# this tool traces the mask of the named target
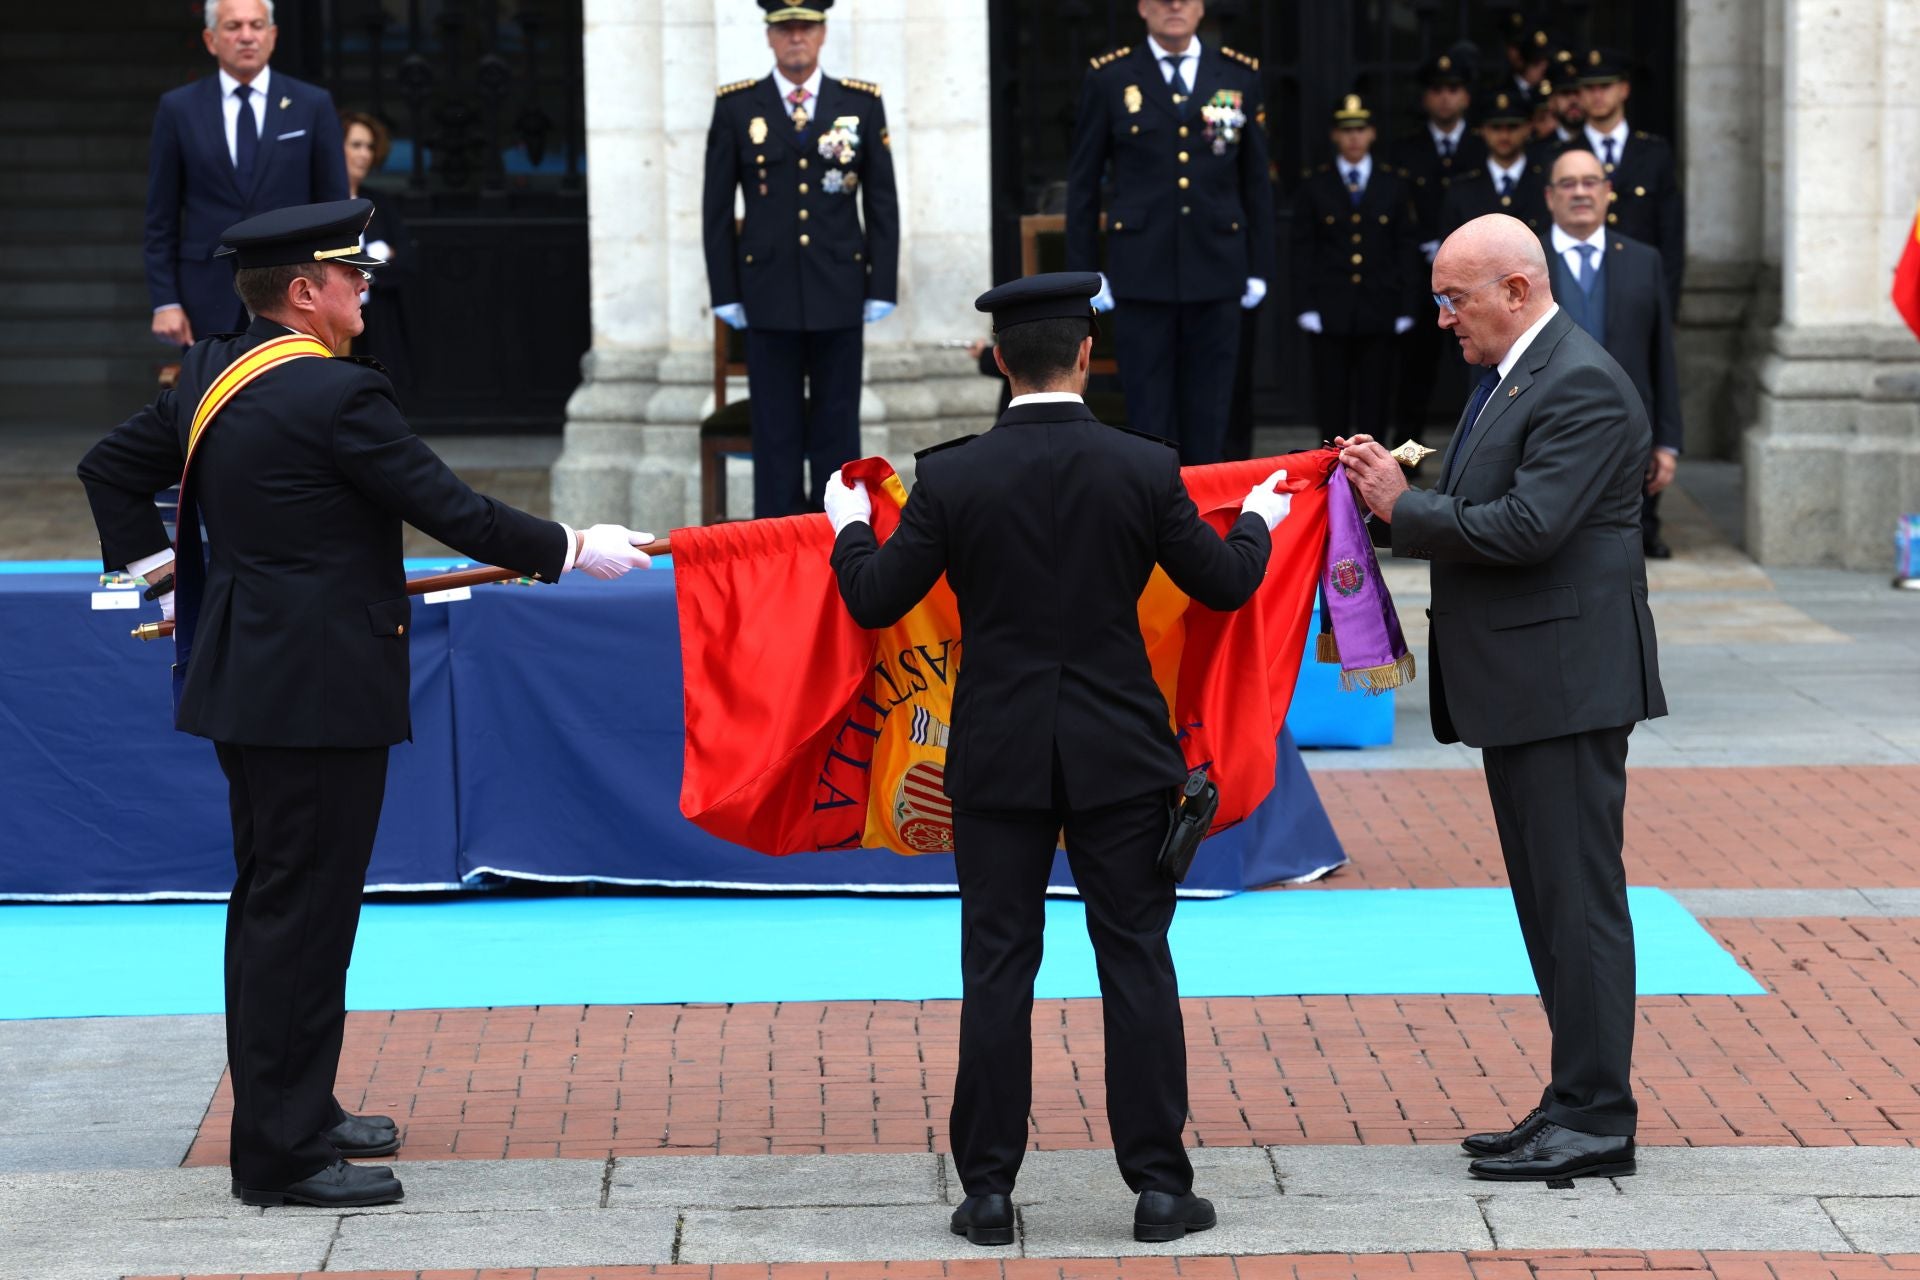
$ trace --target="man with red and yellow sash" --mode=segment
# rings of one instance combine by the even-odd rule
[[[237,875],[229,903],[225,969],[228,1054],[234,1097],[231,1149],[234,1194],[249,1204],[369,1205],[400,1200],[403,1190],[388,1168],[348,1165],[343,1158],[392,1154],[400,1139],[391,1119],[347,1115],[331,1094],[342,1040],[346,974],[383,795],[389,746],[409,738],[409,620],[400,527],[407,522],[472,558],[550,582],[573,568],[606,579],[647,564],[646,535],[608,524],[576,532],[471,491],[408,428],[379,365],[341,356],[361,329],[360,297],[375,260],[360,245],[373,205],[364,199],[285,208],[235,224],[222,237],[236,265],[235,288],[253,320],[244,333],[209,337],[186,352],[177,385],[108,434],[80,463],[107,567],[146,575],[176,626],[175,725],[213,741],[229,784]],[[170,546],[153,496],[180,485],[179,542]]]

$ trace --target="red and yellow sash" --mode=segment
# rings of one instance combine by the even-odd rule
[[[331,358],[334,352],[312,336],[296,333],[270,340],[244,353],[218,375],[204,393],[195,411],[190,429],[180,485],[183,495],[195,450],[218,413],[236,393],[260,375],[291,360],[309,357]]]

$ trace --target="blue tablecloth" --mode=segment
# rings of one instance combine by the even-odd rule
[[[386,803],[368,882],[376,888],[454,888],[485,873],[524,878],[712,887],[936,889],[954,886],[951,856],[859,851],[770,858],[712,838],[685,821],[678,809],[683,734],[681,673],[671,569],[657,568],[610,584],[569,580],[554,587],[478,587],[467,601],[415,605],[412,640],[414,741],[392,752]],[[220,896],[233,873],[224,786],[211,745],[171,729],[167,670],[173,646],[129,639],[131,626],[156,613],[90,609],[95,573],[0,574],[0,635],[7,636],[0,672],[0,802],[8,820],[0,845],[0,898],[61,899]],[[1250,820],[1206,843],[1184,889],[1215,894],[1318,872],[1345,860],[1291,739],[1283,735],[1274,792]]]

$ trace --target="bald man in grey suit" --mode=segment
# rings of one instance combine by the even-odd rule
[[[1637,721],[1665,714],[1641,542],[1641,491],[1652,435],[1641,397],[1613,357],[1554,303],[1541,241],[1521,221],[1497,213],[1468,222],[1444,242],[1431,269],[1440,325],[1484,372],[1445,454],[1437,488],[1414,491],[1377,441],[1343,440],[1342,462],[1397,556],[1431,560],[1430,699],[1435,736],[1480,748],[1519,921],[1553,1036],[1552,1077],[1537,1108],[1510,1130],[1467,1138],[1474,1176],[1502,1180],[1537,1180],[1633,1173],[1636,1108],[1629,1081],[1635,1010],[1634,954],[1622,854],[1628,736]]]

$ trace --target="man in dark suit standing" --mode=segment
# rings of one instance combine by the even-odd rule
[[[1412,331],[1419,267],[1414,200],[1405,180],[1371,155],[1375,132],[1370,109],[1358,94],[1348,94],[1334,108],[1331,133],[1336,160],[1309,171],[1296,196],[1291,228],[1292,309],[1297,325],[1310,336],[1315,422],[1325,438],[1357,432],[1376,436],[1385,432],[1397,337]]]
[[[1617,363],[1554,302],[1540,239],[1518,221],[1497,213],[1467,224],[1444,243],[1431,271],[1440,324],[1459,344],[1467,363],[1485,368],[1448,448],[1437,488],[1412,491],[1385,449],[1372,440],[1343,441],[1342,462],[1398,556],[1431,560],[1430,698],[1435,737],[1479,747],[1519,920],[1552,1034],[1551,1077],[1538,1107],[1511,1130],[1468,1137],[1477,1178],[1535,1180],[1632,1173],[1637,1112],[1629,1078],[1635,1022],[1635,965],[1622,855],[1628,737],[1637,721],[1666,714],[1640,544],[1640,493],[1651,433],[1639,393]]]
[[[234,294],[232,270],[214,258],[224,229],[267,209],[348,198],[341,129],[332,100],[325,91],[269,69],[277,35],[272,0],[206,0],[203,42],[218,64],[218,74],[170,91],[160,99],[150,148],[144,250],[154,337],[177,347],[191,346],[198,338],[245,327],[247,315]]]
[[[365,199],[276,210],[226,229],[235,288],[254,318],[244,333],[204,339],[185,354],[178,383],[95,445],[78,466],[100,532],[104,567],[142,574],[176,626],[175,721],[181,731],[212,739],[229,787],[237,876],[228,906],[225,975],[228,1057],[234,1097],[230,1155],[233,1194],[249,1204],[348,1207],[399,1201],[402,1187],[386,1167],[349,1165],[344,1158],[392,1154],[401,1140],[390,1118],[346,1115],[332,1094],[342,1039],[346,975],[393,744],[410,738],[408,627],[411,617],[400,550],[403,520],[470,556],[548,581],[573,568],[606,578],[646,565],[645,535],[603,524],[579,534],[471,491],[409,429],[378,366],[343,354],[361,327],[360,293],[379,262],[360,247],[373,205]],[[178,562],[152,498],[175,483],[180,486]]]
[[[1106,220],[1106,266],[1096,310],[1117,309],[1113,341],[1130,427],[1176,443],[1185,464],[1212,463],[1223,459],[1242,327],[1240,312],[1258,307],[1275,275],[1274,208],[1265,128],[1264,89],[1257,59],[1232,49],[1205,47],[1195,33],[1206,9],[1201,0],[1137,0],[1147,31],[1144,42],[1095,57],[1086,76],[1069,165],[1066,216],[1066,265],[1070,271],[1099,271],[1101,184],[1111,165],[1111,201]]]
[[[1661,492],[1673,481],[1683,440],[1673,324],[1660,257],[1651,247],[1609,230],[1602,221],[1610,188],[1599,159],[1589,152],[1575,149],[1562,154],[1553,167],[1553,184],[1546,197],[1553,219],[1545,240],[1553,294],[1573,319],[1607,349],[1634,383],[1651,422],[1653,443],[1646,465],[1642,525],[1644,554],[1664,560],[1673,553],[1659,536],[1658,502]]]
[[[1623,52],[1594,48],[1578,60],[1577,72],[1584,123],[1567,146],[1588,149],[1598,156],[1612,187],[1606,221],[1608,228],[1656,248],[1662,259],[1670,306],[1677,310],[1685,265],[1684,206],[1673,148],[1667,139],[1629,126],[1625,109],[1632,90],[1630,61]]]
[[[1476,124],[1488,151],[1483,167],[1454,178],[1443,202],[1439,223],[1442,238],[1472,219],[1491,213],[1506,213],[1521,220],[1538,233],[1543,231],[1548,220],[1545,194],[1547,167],[1529,159],[1527,148],[1530,131],[1531,103],[1515,89],[1503,87],[1482,92],[1476,103]]]
[[[707,142],[703,211],[705,255],[714,314],[735,329],[745,329],[756,518],[779,517],[819,508],[828,473],[860,455],[859,412],[865,325],[884,319],[896,307],[899,219],[888,128],[878,86],[866,81],[826,77],[819,65],[831,0],[760,0],[777,66],[767,77],[720,86]],[[745,215],[736,228],[735,189],[744,191]]]
[[[852,617],[870,629],[897,622],[945,573],[957,600],[967,655],[958,678],[944,787],[952,802],[962,919],[963,1009],[950,1138],[965,1195],[951,1228],[979,1245],[1014,1241],[1011,1195],[1025,1149],[1031,1097],[1031,1011],[1042,940],[1046,883],[1060,831],[1086,908],[1104,994],[1108,1113],[1121,1172],[1137,1198],[1135,1238],[1168,1241],[1215,1224],[1212,1204],[1192,1194],[1193,1169],[1181,1141],[1187,1106],[1185,1053],[1177,986],[1167,935],[1175,904],[1174,885],[1156,872],[1156,854],[1168,830],[1169,794],[1188,775],[1138,629],[1137,602],[1156,564],[1196,601],[1218,610],[1238,609],[1260,585],[1271,548],[1270,532],[1289,508],[1279,472],[1251,491],[1225,540],[1199,517],[1181,479],[1177,454],[1162,441],[1098,423],[1083,404],[1092,346],[1090,301],[1101,286],[1096,273],[1056,273],[1008,283],[976,301],[995,316],[996,359],[1016,393],[991,432],[925,450],[900,525],[884,547],[876,546],[865,485],[828,484],[827,512],[837,531],[832,563]]]

